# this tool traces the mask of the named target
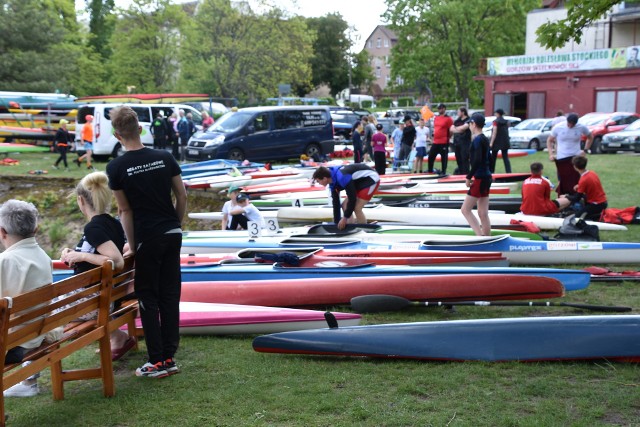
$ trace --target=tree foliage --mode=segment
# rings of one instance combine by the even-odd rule
[[[315,87],[325,84],[330,87],[332,96],[334,96],[348,85],[349,60],[348,53],[351,43],[347,36],[348,25],[339,13],[335,13],[316,18],[310,18],[306,19],[309,29],[315,32],[316,36],[313,46],[313,57],[311,58],[312,82]]]
[[[184,44],[181,28],[186,21],[186,16],[181,7],[170,3],[169,0],[134,0],[130,7],[123,11],[118,21],[110,43],[113,53],[109,62],[110,76],[110,85],[115,93],[126,93],[128,87],[134,86],[137,93],[159,93],[172,91],[176,83],[176,77],[179,71],[179,53]]]
[[[69,62],[73,63],[75,59],[71,33],[79,28],[75,24],[75,12],[73,0],[0,0],[0,27],[3,33],[0,42],[0,87],[18,91],[52,92],[56,90],[67,92],[71,87],[72,75],[70,71]]]
[[[587,1],[579,0],[566,0],[565,5],[567,9],[567,18],[553,22],[548,22],[542,25],[536,30],[537,38],[537,42],[543,47],[554,50],[562,47],[569,42],[573,40],[580,43],[584,28],[607,13],[613,6],[622,2],[619,0],[591,0]]]
[[[91,36],[89,39],[89,46],[104,59],[109,58],[111,53],[109,42],[115,27],[115,17],[114,13],[115,4],[114,0],[85,0],[86,5],[89,13],[89,29]]]
[[[496,0],[388,0],[385,16],[398,36],[398,42],[392,52],[392,68],[394,77],[400,76],[405,83],[404,89],[417,89],[430,90],[437,100],[461,100],[468,99],[477,103],[482,97],[482,84],[472,79],[478,72],[479,60],[484,57],[520,54],[524,51],[526,13],[538,5],[536,0],[511,1]]]
[[[227,0],[203,0],[193,21],[194,27],[186,33],[185,48],[181,49],[183,65],[180,86],[189,91],[218,94],[223,97],[232,97],[251,102],[260,98],[278,96],[278,84],[291,84],[293,88],[307,91],[312,88],[310,59],[312,55],[313,33],[309,32],[304,19],[297,17],[286,18],[281,10],[271,6],[266,12],[256,13],[247,4],[243,7],[234,6]]]

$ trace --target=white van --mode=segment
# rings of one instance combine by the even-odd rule
[[[153,147],[153,138],[150,129],[153,118],[157,117],[160,110],[164,113],[164,117],[168,117],[175,112],[178,116],[179,109],[183,109],[187,113],[192,113],[194,122],[199,130],[201,130],[202,118],[201,113],[191,106],[180,104],[145,104],[111,103],[84,104],[78,110],[76,118],[75,142],[77,147],[81,139],[82,129],[86,122],[86,115],[93,115],[94,136],[93,153],[94,157],[99,158],[118,157],[124,153],[124,149],[115,137],[110,118],[109,113],[113,108],[123,105],[131,107],[138,116],[139,123],[142,128],[141,141],[147,147]]]

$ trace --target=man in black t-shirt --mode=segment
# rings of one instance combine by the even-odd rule
[[[468,122],[469,118],[467,109],[464,107],[460,107],[457,113],[457,117],[451,129],[451,133],[453,134],[453,141],[454,149],[457,165],[457,170],[454,174],[461,174],[466,175],[469,171],[470,162],[469,153],[471,142],[471,133]]]
[[[122,143],[126,150],[124,155],[113,160],[106,166],[110,186],[116,198],[122,223],[130,247],[128,253],[136,253],[135,291],[140,303],[140,313],[148,354],[148,362],[136,370],[136,376],[159,378],[179,372],[174,356],[179,344],[179,304],[181,289],[180,254],[182,239],[181,223],[186,210],[186,192],[181,176],[181,169],[171,154],[163,150],[152,150],[144,147],[140,139],[140,127],[136,114],[130,107],[121,106],[112,110],[110,114],[116,138]],[[172,192],[176,199],[175,206],[172,200]]]
[[[404,127],[401,140],[402,144],[400,155],[401,160],[405,162],[409,159],[416,137],[417,133],[412,121],[411,117],[407,115],[404,118],[405,127]]]

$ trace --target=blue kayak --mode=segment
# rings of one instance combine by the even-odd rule
[[[313,278],[346,278],[367,276],[371,277],[386,276],[409,276],[463,274],[467,274],[480,277],[489,274],[502,274],[547,277],[556,279],[562,283],[566,291],[571,291],[583,289],[589,285],[591,276],[589,272],[580,270],[545,268],[505,267],[471,267],[455,266],[443,267],[421,266],[387,265],[375,265],[369,264],[354,266],[332,267],[285,267],[279,264],[273,264],[237,262],[227,263],[222,263],[205,266],[185,266],[181,268],[182,282],[205,282],[228,281],[287,280]],[[72,270],[54,270],[54,282],[72,274]]]
[[[471,237],[457,236],[455,240],[449,239],[445,236],[431,238],[422,242],[419,249],[432,250],[475,251],[482,251],[501,252],[511,263],[524,264],[625,264],[629,263],[636,264],[640,258],[640,243],[616,242],[562,241],[535,241],[503,235],[501,236]]]
[[[278,333],[256,337],[253,342],[253,349],[260,352],[417,359],[464,361],[551,361],[574,360],[602,360],[640,362],[640,341],[637,334],[640,329],[640,315],[605,315],[601,316],[575,316],[484,319],[392,324],[347,327]]]

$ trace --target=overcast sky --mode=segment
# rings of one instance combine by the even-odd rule
[[[385,0],[279,0],[275,2],[280,7],[293,13],[307,17],[316,17],[323,16],[329,13],[338,12],[349,25],[355,27],[358,40],[354,37],[355,46],[354,47],[356,52],[362,50],[365,41],[378,24],[382,24],[382,18],[379,16],[386,11]],[[127,7],[131,4],[131,0],[115,0],[116,5],[120,7]],[[85,0],[76,0],[76,7],[79,11],[85,9]],[[190,0],[174,0],[175,3],[181,3]]]

